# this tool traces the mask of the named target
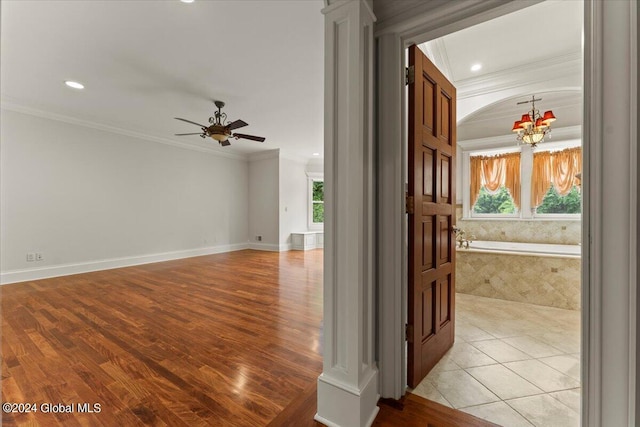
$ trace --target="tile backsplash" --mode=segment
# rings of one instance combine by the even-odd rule
[[[581,240],[581,220],[534,220],[464,219],[460,218],[462,213],[462,208],[456,209],[458,227],[464,229],[466,233],[474,235],[476,240],[521,242],[559,244],[579,244]]]

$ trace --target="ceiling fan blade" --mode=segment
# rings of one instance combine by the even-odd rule
[[[195,133],[185,133],[175,134],[175,136],[193,135],[201,135],[202,133],[203,132],[199,132]]]
[[[228,146],[232,144],[227,140],[226,141],[222,141],[221,144],[221,146]]]
[[[175,117],[175,119],[183,121],[189,123],[199,126],[203,128],[207,128],[208,126],[203,125],[192,121],[181,118],[179,118]]]
[[[248,123],[247,123],[242,120],[237,120],[233,122],[226,126],[227,129],[232,130],[246,126],[248,126]]]
[[[241,138],[251,140],[260,142],[264,142],[266,139],[265,137],[261,137],[252,135],[242,134],[241,134],[236,133],[232,135],[237,138]]]

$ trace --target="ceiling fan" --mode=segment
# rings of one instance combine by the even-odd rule
[[[246,139],[260,142],[264,142],[266,138],[252,135],[237,133],[232,133],[233,130],[249,125],[242,120],[236,120],[232,122],[228,122],[226,113],[222,113],[221,110],[226,104],[221,101],[213,101],[218,109],[214,112],[214,116],[209,118],[209,125],[203,125],[186,119],[175,117],[175,119],[196,125],[201,127],[201,132],[175,134],[176,136],[193,135],[199,135],[203,138],[210,137],[218,141],[222,147],[231,145],[229,138],[241,139]]]

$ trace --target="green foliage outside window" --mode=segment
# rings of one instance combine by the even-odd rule
[[[566,196],[559,196],[553,185],[546,194],[541,205],[536,209],[536,213],[553,214],[577,214],[581,213],[581,197],[577,187],[575,185]]]
[[[506,187],[502,186],[494,196],[488,192],[483,186],[481,189],[478,198],[473,208],[473,212],[479,214],[513,214],[517,212],[511,196]]]
[[[324,205],[320,203],[314,203],[313,208],[313,222],[316,223],[323,223],[324,221]]]
[[[313,181],[312,192],[313,216],[313,223],[324,223],[324,185],[323,181]]]

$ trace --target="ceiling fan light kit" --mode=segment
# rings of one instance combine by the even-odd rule
[[[549,134],[551,130],[551,123],[557,119],[551,110],[546,111],[542,116],[535,107],[535,101],[540,101],[542,98],[536,99],[533,95],[530,101],[517,102],[517,105],[528,103],[532,103],[532,109],[522,116],[520,120],[514,122],[512,130],[516,135],[518,142],[528,144],[534,149],[538,143],[544,141],[545,136]]]
[[[245,139],[261,142],[265,141],[265,137],[236,133],[232,133],[233,130],[249,125],[241,119],[229,123],[227,119],[227,114],[222,112],[222,108],[226,105],[224,102],[215,100],[214,103],[217,108],[213,116],[208,119],[209,125],[207,126],[185,119],[176,117],[175,119],[196,125],[201,127],[201,132],[195,133],[174,134],[177,136],[192,135],[198,135],[203,138],[210,137],[218,142],[222,146],[227,146],[231,145],[228,138]]]

